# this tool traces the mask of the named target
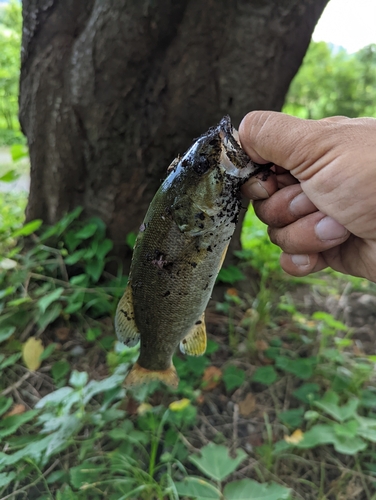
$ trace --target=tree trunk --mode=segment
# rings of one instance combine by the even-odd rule
[[[65,213],[80,204],[87,216],[97,215],[105,221],[117,255],[126,256],[126,234],[137,230],[150,202],[171,160],[179,153],[183,153],[193,140],[228,113],[236,127],[247,112],[253,109],[280,110],[290,82],[300,65],[309,43],[312,31],[328,0],[53,0],[23,0],[23,31],[20,104],[20,121],[29,143],[31,166],[31,182],[27,219],[41,218],[52,225]]]

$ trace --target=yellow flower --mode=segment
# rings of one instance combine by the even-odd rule
[[[295,430],[291,436],[289,436],[285,435],[284,438],[285,441],[290,444],[297,444],[301,441],[302,441],[304,437],[304,433],[299,429]]]
[[[186,398],[183,398],[183,399],[170,403],[169,408],[172,411],[176,412],[184,410],[184,409],[190,405],[190,400]]]

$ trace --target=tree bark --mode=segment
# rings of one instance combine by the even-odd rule
[[[328,0],[35,0],[23,0],[23,42],[20,90],[20,121],[29,143],[31,166],[31,182],[27,219],[41,218],[52,225],[65,213],[80,204],[87,216],[96,215],[105,221],[117,255],[127,257],[126,234],[137,230],[150,202],[169,164],[178,153],[183,153],[193,140],[228,113],[236,127],[244,114],[253,109],[280,110],[290,82],[301,64],[314,27]]]

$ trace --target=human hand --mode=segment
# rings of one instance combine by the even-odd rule
[[[254,201],[255,211],[259,218],[269,226],[268,230],[271,241],[282,248],[281,266],[287,273],[297,276],[304,276],[328,267],[346,274],[363,277],[376,282],[376,119],[335,117],[316,121],[305,120],[275,112],[255,111],[246,115],[239,127],[241,145],[253,161],[260,163],[274,162],[275,174],[264,181],[260,178],[251,178],[242,188],[244,194]]]

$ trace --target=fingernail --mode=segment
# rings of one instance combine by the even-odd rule
[[[326,216],[320,221],[318,223],[315,228],[315,231],[318,238],[323,241],[336,239],[344,237],[348,231],[344,226],[340,224],[330,217]]]
[[[306,267],[310,265],[310,259],[309,255],[297,254],[296,255],[292,255],[291,258],[292,262],[298,267]]]
[[[310,201],[306,194],[302,192],[291,200],[289,208],[292,215],[299,217],[306,215],[312,212],[316,209],[315,205]]]
[[[258,200],[270,198],[268,193],[260,181],[256,181],[251,184],[251,185],[247,186],[247,190],[250,196],[253,200]]]

